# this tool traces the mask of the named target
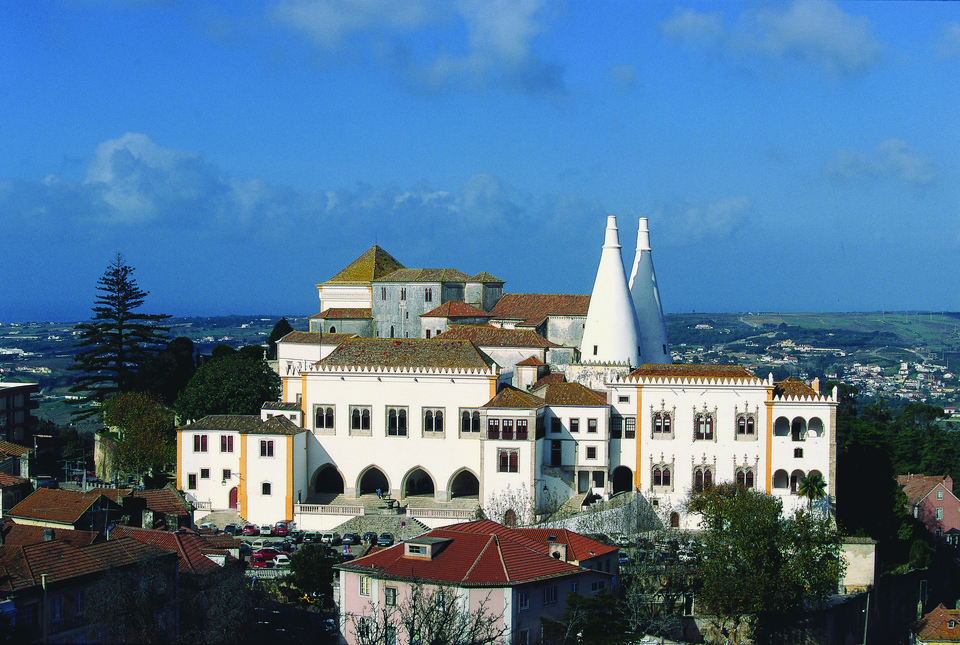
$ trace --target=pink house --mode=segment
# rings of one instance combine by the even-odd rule
[[[911,474],[898,476],[898,481],[907,498],[907,508],[911,515],[921,521],[938,542],[945,539],[955,545],[960,527],[960,500],[953,492],[953,482],[951,476],[930,476]]]
[[[375,633],[386,640],[405,645],[410,641],[407,629],[399,617],[418,585],[425,594],[454,594],[456,605],[476,614],[481,609],[495,619],[496,630],[504,635],[499,642],[526,645],[537,642],[540,636],[540,616],[560,618],[566,607],[566,596],[571,591],[586,596],[612,589],[617,576],[618,550],[568,531],[543,529],[513,529],[487,520],[442,527],[389,548],[375,551],[364,557],[339,565],[341,626],[346,643],[353,645],[368,639]]]

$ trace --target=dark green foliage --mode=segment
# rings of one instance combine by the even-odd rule
[[[238,352],[249,359],[256,360],[263,360],[265,357],[265,349],[260,345],[246,345],[239,348]]]
[[[185,337],[177,337],[143,366],[135,376],[132,390],[153,393],[164,405],[172,406],[180,392],[184,389],[196,370],[193,341]]]
[[[799,612],[806,606],[818,606],[836,586],[842,571],[839,536],[828,520],[802,511],[787,519],[781,516],[781,503],[778,498],[733,484],[722,484],[693,495],[688,503],[688,511],[702,516],[704,555],[697,568],[698,590],[697,603],[702,613],[711,616],[712,640],[737,643],[746,636],[758,637],[770,633],[785,619]]]
[[[202,575],[181,575],[180,582],[180,641],[187,643],[243,643],[253,622],[253,600],[249,582],[238,565],[229,565],[216,572]]]
[[[70,391],[83,394],[82,403],[101,402],[114,393],[131,391],[135,374],[165,341],[168,329],[157,324],[169,316],[137,313],[148,293],[139,288],[133,276],[134,269],[124,264],[123,256],[119,253],[98,281],[93,320],[75,327],[81,334],[76,346],[82,350],[74,356],[75,363],[69,369],[81,371]],[[95,409],[87,407],[75,413],[76,418],[83,419],[98,413]]]
[[[273,328],[268,338],[268,345],[267,358],[274,361],[277,357],[277,342],[286,335],[294,330],[285,317],[282,317]]]
[[[252,360],[237,353],[205,362],[197,371],[177,400],[175,408],[182,422],[199,419],[206,415],[219,414],[235,414],[258,415],[263,403],[278,400],[281,390],[280,377],[262,360]]]
[[[595,645],[624,642],[625,627],[621,619],[616,599],[606,590],[588,598],[572,592],[566,596],[566,608],[560,620],[554,620],[541,616],[542,636],[541,642],[545,645],[566,645],[570,644]]]
[[[96,586],[86,592],[84,618],[90,624],[96,626],[99,642],[156,644],[172,642],[178,613],[177,598],[176,562],[171,563],[168,556],[150,561],[144,561],[124,569],[117,568],[105,572]]]
[[[104,425],[119,430],[119,437],[115,442],[113,456],[115,469],[127,474],[159,473],[175,461],[175,437],[173,413],[149,394],[131,392],[118,394],[107,399],[102,409]]]
[[[321,546],[313,544],[306,544],[292,555],[290,567],[291,571],[288,581],[295,587],[305,594],[312,597],[322,597],[321,606],[329,606],[332,601],[332,584],[334,573],[333,565],[340,563],[340,559]]]
[[[217,359],[231,356],[237,353],[237,350],[231,346],[225,343],[220,343],[211,350],[211,356],[213,359]]]

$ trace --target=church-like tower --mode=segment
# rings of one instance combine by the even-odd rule
[[[627,283],[619,242],[616,216],[610,215],[607,219],[607,224],[600,262],[592,293],[580,347],[582,363],[627,364],[634,366],[639,365],[637,326],[636,316]]]
[[[648,364],[665,364],[672,363],[660,298],[652,258],[647,217],[641,217],[639,221],[636,253],[629,282],[629,289],[637,322],[636,335],[639,342],[640,362]]]

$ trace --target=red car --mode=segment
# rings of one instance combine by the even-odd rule
[[[275,524],[272,530],[272,536],[279,537],[288,537],[292,522],[286,521],[282,521]]]
[[[258,526],[254,524],[248,524],[243,527],[242,532],[243,535],[259,535],[260,530]]]
[[[278,555],[284,555],[289,556],[290,554],[284,551],[271,547],[266,547],[256,551],[251,555],[254,557],[261,557],[265,559],[271,560]]]
[[[260,555],[255,554],[250,556],[249,563],[250,568],[273,568],[273,560]]]

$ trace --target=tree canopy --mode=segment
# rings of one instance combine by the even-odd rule
[[[119,436],[115,443],[113,458],[116,469],[129,474],[159,472],[175,461],[175,434],[173,413],[147,393],[119,393],[106,400],[102,410],[104,424],[119,429]]]
[[[165,405],[172,406],[180,392],[184,389],[196,370],[194,355],[194,343],[190,338],[180,336],[174,339],[163,349],[153,356],[135,375],[132,390],[153,393]]]
[[[206,415],[223,414],[258,414],[264,402],[278,400],[281,390],[280,378],[263,359],[251,359],[237,352],[205,362],[196,372],[176,401],[175,408],[182,422],[199,419]]]
[[[282,317],[274,326],[268,338],[268,343],[267,358],[273,360],[277,358],[277,342],[286,335],[294,330],[285,317]]]
[[[82,393],[81,403],[101,403],[113,393],[130,391],[135,374],[165,341],[169,328],[160,326],[160,322],[170,316],[159,314],[145,314],[137,311],[143,304],[148,292],[139,288],[133,276],[134,269],[124,263],[124,257],[119,252],[97,283],[97,295],[93,309],[94,316],[91,321],[76,325],[80,339],[75,345],[82,350],[74,356],[74,364],[68,368],[82,372],[75,380],[70,392]],[[88,407],[74,412],[76,418],[81,419],[95,415],[98,411]]]
[[[733,484],[720,484],[694,494],[688,502],[688,511],[701,515],[702,539],[705,545],[704,556],[698,566],[697,577],[700,587],[696,598],[702,613],[712,616],[713,640],[737,643],[746,636],[758,638],[775,631],[779,623],[807,606],[818,606],[830,591],[836,589],[842,570],[839,535],[828,519],[802,510],[790,517],[782,517],[782,503],[778,498]]]

